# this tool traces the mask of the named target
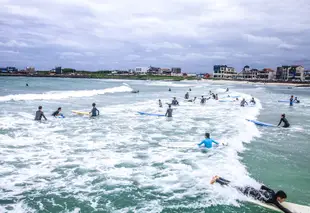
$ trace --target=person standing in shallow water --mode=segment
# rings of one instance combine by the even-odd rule
[[[90,113],[91,115],[91,117],[99,116],[99,111],[96,107],[96,103],[93,103],[92,105],[93,107]]]
[[[163,108],[162,107],[162,103],[160,99],[159,98],[159,102],[157,103],[159,103],[159,107]]]
[[[293,106],[294,98],[293,94],[290,99],[290,106]]]
[[[172,110],[170,103],[169,105],[165,115],[166,117],[171,118],[172,116],[173,108]]]
[[[42,106],[39,106],[38,109],[38,111],[36,111],[35,120],[40,121],[41,121],[42,117],[46,120],[47,120],[47,119],[44,114],[42,110]]]

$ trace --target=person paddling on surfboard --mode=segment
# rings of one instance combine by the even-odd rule
[[[60,114],[61,110],[62,110],[60,106],[53,114],[52,112],[52,116],[56,117],[57,116],[62,116],[62,114]]]
[[[47,119],[44,114],[42,110],[42,106],[39,106],[38,109],[38,111],[36,111],[35,120],[41,121],[42,117],[46,120],[47,120]]]
[[[99,111],[96,107],[96,103],[93,103],[92,105],[93,107],[90,113],[91,115],[91,117],[99,116]]]
[[[200,147],[202,146],[200,145],[204,145],[205,148],[212,148],[212,143],[214,143],[218,145],[220,143],[210,138],[210,133],[205,133],[205,138],[202,142],[197,145]]]
[[[281,117],[280,121],[278,125],[279,127],[283,121],[284,124],[283,128],[288,128],[290,125],[287,119],[286,118],[285,114],[282,114]]]
[[[172,109],[170,104],[169,103],[168,108],[165,115],[166,117],[171,118],[172,116],[173,109]]]
[[[232,187],[236,189],[243,194],[250,197],[255,199],[256,200],[269,204],[273,204],[274,205],[285,213],[292,213],[292,212],[284,207],[280,204],[286,200],[287,196],[285,192],[281,190],[275,193],[275,191],[263,185],[259,189],[253,188],[255,187],[247,186],[243,187],[233,186]],[[218,183],[223,186],[229,186],[230,181],[227,180],[218,176],[214,176],[210,182],[211,184]]]

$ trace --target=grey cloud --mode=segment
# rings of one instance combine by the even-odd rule
[[[20,66],[21,67],[33,65],[39,68],[53,67],[57,65],[79,69],[86,69],[93,70],[111,68],[132,68],[136,66],[181,66],[187,71],[211,71],[214,64],[223,63],[235,66],[239,71],[246,63],[260,68],[280,65],[282,63],[290,64],[297,60],[310,57],[308,51],[310,44],[307,38],[310,36],[308,12],[310,8],[310,3],[306,0],[284,0],[280,1],[258,0],[172,0],[168,1],[160,0],[151,2],[139,0],[126,1],[74,0],[47,0],[43,3],[39,0],[26,1],[22,0],[0,0],[3,5],[0,9],[0,50],[2,49],[0,61],[3,64]]]

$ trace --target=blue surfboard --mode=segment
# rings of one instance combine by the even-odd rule
[[[287,100],[278,100],[278,102],[284,102],[289,103],[291,101]]]
[[[166,116],[163,114],[157,114],[151,113],[141,112],[137,112],[141,115],[153,116],[164,117]]]
[[[275,127],[275,125],[271,124],[258,121],[247,119],[246,120],[260,126],[273,127]]]

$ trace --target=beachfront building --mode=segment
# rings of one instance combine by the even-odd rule
[[[170,68],[161,68],[161,73],[164,75],[171,75],[172,71]]]
[[[252,80],[257,78],[257,76],[258,70],[256,69],[251,69],[250,66],[247,65],[245,66],[244,67],[240,73],[238,73],[237,78],[240,79]]]
[[[305,80],[309,81],[310,79],[310,70],[305,70],[304,72],[304,76]]]
[[[264,69],[257,72],[257,76],[256,78],[260,80],[274,80],[276,76],[276,72],[273,70],[269,68],[264,68]]]
[[[236,70],[232,67],[228,67],[227,65],[214,65],[213,74],[214,78],[217,79],[231,79],[236,78],[237,74],[235,71]]]
[[[179,74],[181,73],[181,68],[179,67],[172,67],[171,70],[172,73]]]
[[[138,74],[142,74],[143,75],[147,74],[147,73],[149,69],[149,67],[136,67],[134,71],[134,73]]]
[[[159,67],[154,67],[150,66],[148,70],[148,73],[151,74],[161,74],[161,68]]]
[[[276,79],[279,80],[290,80],[295,79],[297,80],[304,81],[305,79],[304,71],[304,67],[300,65],[296,65],[288,66],[284,65],[286,66],[278,67],[277,68],[276,75]]]

